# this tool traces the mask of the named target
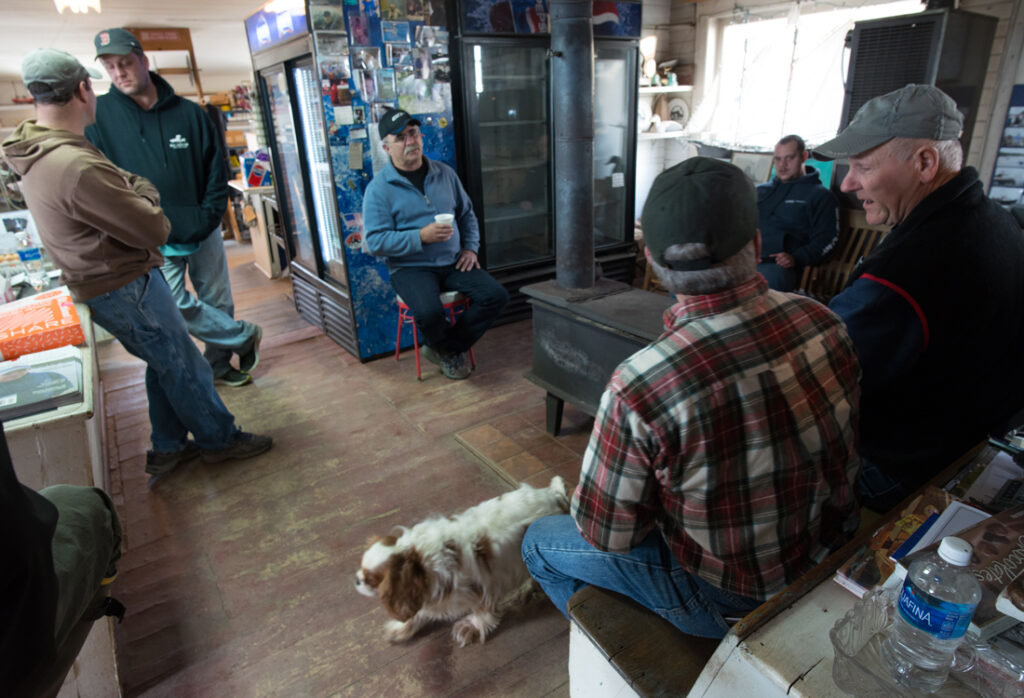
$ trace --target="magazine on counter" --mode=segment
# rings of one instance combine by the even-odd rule
[[[997,609],[997,599],[1001,593],[1024,569],[1024,505],[1019,505],[990,517],[955,535],[970,543],[973,549],[970,567],[982,589],[982,597],[968,630],[984,641],[1018,622],[1016,618],[1004,614]],[[885,586],[895,588],[905,579],[908,567],[917,559],[936,550],[940,541],[935,541],[930,545],[907,556],[898,562],[891,578]]]
[[[1024,569],[1022,569],[1015,579],[1002,590],[997,598],[996,606],[997,610],[1008,616],[1015,618],[1018,621],[1024,621]]]
[[[885,581],[891,574],[896,564],[893,555],[930,520],[934,523],[953,501],[952,495],[936,487],[928,487],[902,510],[897,518],[877,529],[870,541],[856,551],[836,572],[834,580],[860,598],[869,589]]]
[[[73,345],[58,348],[24,355],[14,360],[0,362],[0,420],[8,421],[81,401],[83,396],[82,351]]]
[[[1014,505],[1014,500],[1011,482],[1024,478],[1024,469],[1014,459],[1014,454],[990,443],[973,459],[971,466],[950,490],[958,498],[968,503],[983,507],[991,511],[1000,511]]]

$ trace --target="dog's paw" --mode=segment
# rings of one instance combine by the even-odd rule
[[[455,623],[452,631],[452,635],[454,639],[460,647],[464,647],[470,644],[478,641],[482,643],[486,637],[469,616]]]
[[[414,634],[416,629],[413,624],[392,619],[385,622],[385,638],[390,642],[394,643],[405,642],[411,639]]]

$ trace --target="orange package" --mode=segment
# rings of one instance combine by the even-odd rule
[[[4,360],[14,359],[22,355],[66,345],[80,344],[86,339],[73,301],[66,287],[59,287],[22,300],[0,305],[0,357]]]

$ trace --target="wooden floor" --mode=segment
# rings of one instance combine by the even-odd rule
[[[530,362],[530,323],[526,321],[493,329],[477,346],[478,369],[467,381],[451,381],[426,369],[418,384],[411,354],[362,364],[299,318],[292,306],[290,280],[268,280],[252,265],[250,247],[227,241],[237,317],[261,323],[266,334],[253,385],[218,390],[244,430],[273,435],[275,448],[256,459],[210,466],[194,461],[147,491],[144,463],[149,434],[142,364],[113,342],[100,350],[111,490],[125,527],[125,549],[113,593],[129,607],[116,631],[120,677],[126,696],[568,696],[568,622],[542,597],[507,619],[488,643],[460,649],[450,640],[448,627],[436,626],[406,645],[389,645],[380,635],[387,614],[373,601],[354,592],[354,576],[366,539],[428,515],[458,510],[507,490],[507,479],[546,480],[552,472],[574,473],[592,421],[567,406],[565,435],[555,439],[544,435],[543,391],[521,377]],[[487,464],[515,463],[518,470],[504,479]]]

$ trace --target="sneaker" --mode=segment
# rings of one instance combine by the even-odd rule
[[[249,374],[232,368],[222,375],[215,377],[214,382],[215,385],[226,385],[232,387],[239,387],[247,384],[252,380]]]
[[[185,446],[180,451],[162,453],[147,450],[145,472],[150,475],[167,475],[180,465],[194,459],[200,455],[200,449],[194,441],[188,440]]]
[[[251,349],[246,353],[239,356],[239,368],[242,373],[250,373],[258,366],[260,358],[259,349],[263,334],[261,326],[255,325],[256,330],[254,334]]]
[[[272,437],[244,432],[237,432],[229,445],[218,449],[204,449],[201,453],[201,460],[208,465],[231,459],[245,459],[261,454],[269,450],[272,445]]]
[[[438,366],[443,366],[443,358],[441,354],[425,344],[420,347],[420,357]]]
[[[472,369],[465,353],[458,353],[449,357],[445,357],[442,362],[441,366],[443,374],[448,378],[454,380],[460,380],[469,377]]]

